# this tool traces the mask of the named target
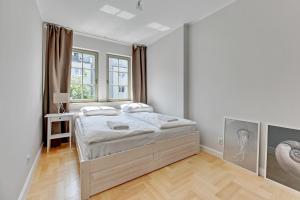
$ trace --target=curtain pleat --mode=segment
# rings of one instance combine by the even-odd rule
[[[69,93],[70,89],[71,67],[72,54],[73,38],[73,31],[69,29],[59,26],[52,24],[47,24],[46,38],[45,65],[43,105],[43,116],[50,113],[57,113],[57,105],[53,103],[53,94],[57,92],[60,93]],[[56,123],[52,125],[52,133],[56,133],[67,132],[68,130],[67,124],[63,122],[64,123]],[[44,118],[43,129],[43,138],[44,144],[46,144],[47,138],[47,122]],[[69,103],[64,105],[66,111],[69,112]],[[53,145],[61,143],[58,139]]]
[[[145,46],[137,46],[133,45],[132,50],[132,81],[133,97],[133,101],[136,102],[147,103],[147,53],[147,47]]]

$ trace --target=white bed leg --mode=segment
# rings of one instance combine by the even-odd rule
[[[90,183],[89,179],[90,175],[89,170],[89,161],[82,161],[84,162],[80,162],[80,176],[81,192],[81,198],[82,200],[86,200],[89,199],[90,195],[89,187],[90,189],[89,181]]]

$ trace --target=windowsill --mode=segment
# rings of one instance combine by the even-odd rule
[[[117,108],[120,108],[120,105],[128,103],[129,103],[133,102],[130,100],[126,100],[128,101],[118,101],[102,102],[71,102],[70,105],[70,111],[73,112],[78,112],[82,107],[87,106],[109,106]]]

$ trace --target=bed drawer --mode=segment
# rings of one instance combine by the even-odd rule
[[[198,146],[195,141],[193,142],[182,145],[166,150],[161,151],[154,154],[154,159],[158,168],[162,167],[180,160],[197,153],[198,151]]]
[[[124,164],[125,163],[130,163],[131,161],[135,161],[139,159],[139,158],[143,158],[153,154],[153,144],[149,144],[144,146],[129,150],[114,154],[106,156],[96,159],[91,162],[90,170],[91,172],[95,172],[103,170],[110,169],[114,168],[116,166],[120,166]]]
[[[130,162],[129,163],[125,163],[109,169],[93,173],[90,178],[91,182],[91,193],[94,194],[98,192],[100,190],[102,191],[112,187],[133,179],[140,176],[153,170],[153,154]]]
[[[80,160],[80,171],[81,193],[81,199],[88,199],[90,196],[108,189],[133,179],[177,161],[197,153],[199,150],[199,132],[193,132],[182,136],[163,140],[136,148],[106,156],[91,160]],[[79,145],[78,146],[80,155],[82,153]]]
[[[155,145],[155,152],[158,152],[171,149],[175,147],[189,143],[195,143],[199,141],[199,136],[195,133],[196,134],[192,133],[194,134],[184,135],[186,136],[177,137],[160,141],[158,141]]]

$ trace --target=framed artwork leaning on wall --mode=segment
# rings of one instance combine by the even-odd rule
[[[259,153],[260,126],[260,122],[249,121],[231,118],[225,117],[224,124],[224,137],[223,135],[224,140],[223,159],[234,164],[251,171],[258,175]]]
[[[266,169],[265,178],[266,178],[298,191],[300,191],[300,130],[271,125],[268,125],[267,145],[266,154]]]

